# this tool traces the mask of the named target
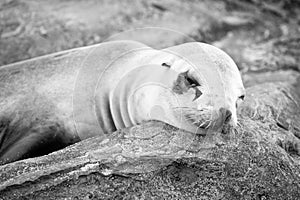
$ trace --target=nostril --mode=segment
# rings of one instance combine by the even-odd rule
[[[231,111],[227,110],[226,109],[225,118],[225,123],[228,123],[230,120],[232,116],[232,115]]]
[[[222,114],[224,121],[224,123],[228,123],[230,120],[232,116],[232,112],[230,110],[223,108],[221,108],[220,111]]]

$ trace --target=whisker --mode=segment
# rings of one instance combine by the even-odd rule
[[[192,118],[190,117],[185,119],[192,121],[192,123],[198,124],[200,122],[198,121],[194,118]]]
[[[171,108],[176,109],[182,109],[190,111],[194,111],[195,113],[200,112],[204,112],[209,110],[210,109],[201,108],[203,109],[199,109],[188,107],[182,106],[178,107],[180,106],[175,106]]]
[[[200,127],[204,125],[208,122],[209,122],[209,120],[205,120],[204,122],[200,124]],[[206,125],[206,127],[207,127],[207,126]]]
[[[179,106],[181,107],[177,106],[173,106],[175,107],[171,107],[176,109],[179,108],[189,109],[192,110],[194,108],[188,107],[183,107]]]
[[[212,125],[212,126],[209,127],[213,127],[211,128],[215,127],[216,121],[214,121]]]
[[[205,121],[200,124],[200,126],[204,125],[207,121],[206,119]]]
[[[210,120],[208,125],[207,128],[211,127],[212,121],[213,120]]]
[[[191,117],[193,116],[186,116],[185,114],[185,118],[189,119],[193,119],[193,120],[195,119]]]

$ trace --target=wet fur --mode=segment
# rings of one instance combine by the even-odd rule
[[[65,115],[64,110],[58,108],[55,93],[55,88],[63,92],[71,91],[75,81],[74,76],[80,59],[86,55],[84,49],[82,53],[76,54],[72,60],[72,64],[66,65],[62,64],[64,60],[60,61],[56,58],[51,60],[49,65],[49,61],[41,60],[34,62],[40,62],[32,66],[23,64],[31,68],[19,67],[8,68],[8,73],[4,69],[1,79],[5,89],[0,96],[0,114],[0,165],[22,159],[46,154],[64,147],[79,141],[79,139],[72,124],[70,112]],[[180,95],[184,95],[192,87],[187,79],[188,73],[181,73],[174,83],[173,91]],[[200,112],[196,110],[185,110],[186,117],[199,125],[206,123],[207,119],[211,119],[211,112]],[[141,47],[143,45],[137,45],[122,43],[119,44],[115,43],[105,50],[101,56],[112,58],[118,51],[113,54],[106,53],[119,48],[121,53],[127,48],[131,49],[130,45]],[[192,48],[194,44],[188,44],[179,48],[175,46],[170,48],[172,53],[172,50],[184,56],[196,52],[192,49],[198,50],[198,48]],[[217,115],[213,115],[215,121],[210,125],[202,125],[209,127],[223,122],[224,117],[217,118]],[[194,97],[190,99],[194,101],[201,95],[195,86],[195,90]],[[44,83],[48,83],[40,90],[36,90],[36,86]],[[50,87],[53,93],[52,96],[47,93]],[[59,89],[62,82],[66,88]],[[90,79],[88,82],[82,81],[83,85],[89,83]],[[103,121],[110,123],[108,118]],[[201,51],[200,55],[207,55]],[[44,96],[38,93],[45,92]],[[66,104],[71,102],[66,99]],[[53,77],[60,77],[58,78],[50,79]],[[53,64],[52,61],[58,62]],[[214,50],[210,53],[215,53]],[[53,99],[46,99],[48,97]],[[191,49],[191,51],[186,50]]]

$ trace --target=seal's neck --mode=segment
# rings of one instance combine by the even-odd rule
[[[109,98],[112,117],[115,125],[117,129],[128,127],[138,124],[144,121],[153,120],[157,120],[172,124],[173,118],[175,116],[171,107],[171,99],[177,97],[172,97],[172,85],[178,74],[170,68],[158,65],[147,65],[136,68],[124,75],[124,76],[111,93]]]

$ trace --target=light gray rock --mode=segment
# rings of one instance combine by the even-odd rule
[[[240,110],[240,124],[237,129],[226,134],[218,133],[211,133],[205,137],[197,136],[162,123],[154,121],[113,133],[107,140],[102,141],[96,137],[85,140],[60,151],[42,157],[29,159],[5,165],[0,167],[0,189],[1,199],[107,199],[294,199],[300,195],[299,122],[299,99],[294,86],[287,82],[285,83],[268,83],[248,88],[246,100]]]

